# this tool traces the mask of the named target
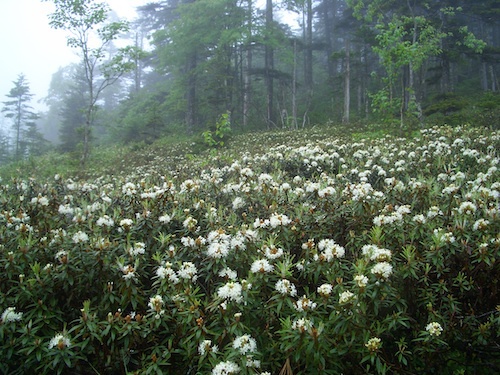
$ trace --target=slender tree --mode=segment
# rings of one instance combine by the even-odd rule
[[[54,2],[56,9],[50,16],[50,27],[66,30],[71,34],[67,38],[67,45],[78,50],[82,59],[87,87],[86,107],[84,108],[85,122],[82,133],[82,139],[83,151],[80,159],[82,167],[86,164],[90,151],[91,131],[95,118],[99,98],[104,89],[112,85],[124,74],[134,69],[134,57],[138,52],[136,48],[132,47],[119,48],[112,56],[108,53],[108,48],[119,35],[127,31],[129,27],[126,22],[108,22],[109,6],[105,3],[100,3],[93,0],[41,0]]]
[[[38,118],[38,115],[33,112],[33,108],[29,104],[34,95],[30,93],[30,89],[29,84],[24,75],[25,74],[20,74],[14,83],[14,87],[10,90],[9,94],[6,95],[10,100],[3,102],[4,106],[2,110],[5,114],[5,117],[12,119],[12,125],[14,132],[14,146],[15,152],[14,156],[16,161],[21,159],[23,155],[28,149],[29,142],[34,138],[34,131],[36,134],[36,126],[35,122]],[[26,133],[31,130],[31,139],[26,137]]]

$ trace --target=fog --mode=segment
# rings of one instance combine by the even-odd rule
[[[37,112],[46,108],[41,101],[47,94],[52,75],[61,67],[73,62],[79,61],[75,51],[66,45],[67,32],[50,28],[48,16],[55,8],[52,2],[43,2],[39,0],[0,0],[0,44],[2,48],[2,58],[0,62],[0,103],[9,99],[5,96],[14,87],[13,83],[22,72],[29,82],[31,92],[34,96],[31,104]],[[135,17],[135,8],[153,1],[149,0],[108,0],[107,2],[120,18],[131,20]],[[2,119],[1,123],[8,125],[6,121]]]

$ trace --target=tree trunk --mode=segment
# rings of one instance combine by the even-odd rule
[[[304,33],[305,54],[304,65],[304,79],[305,87],[307,91],[311,91],[313,87],[313,61],[312,34],[312,20],[313,16],[312,7],[312,0],[306,0],[306,19]]]
[[[245,129],[248,125],[248,121],[250,112],[251,100],[251,81],[250,74],[252,66],[252,49],[251,44],[253,24],[253,4],[252,0],[248,0],[248,6],[247,10],[248,14],[248,21],[247,40],[245,46],[245,55],[243,58],[244,62],[243,79],[244,90],[243,95],[243,126]]]
[[[265,46],[265,67],[266,95],[267,117],[266,115],[267,127],[268,129],[275,123],[274,118],[274,108],[273,110],[274,102],[273,98],[274,94],[274,84],[273,80],[274,68],[274,52],[273,48],[268,40]],[[272,0],[266,0],[266,30],[268,34],[267,37],[269,39],[272,32],[273,26],[273,7]]]
[[[188,133],[193,133],[194,131],[196,119],[196,75],[195,71],[197,60],[196,54],[188,59],[186,71],[187,77],[186,106],[186,115],[185,120]]]
[[[344,108],[342,122],[345,123],[350,123],[350,41],[347,36],[345,47],[346,52],[345,59],[344,85]]]
[[[293,127],[294,129],[298,129],[297,117],[297,94],[296,96],[297,88],[297,41],[295,38],[293,44],[294,49],[293,56],[294,56],[293,65],[292,88],[292,113]]]
[[[334,49],[334,40],[333,35],[335,24],[335,18],[337,7],[337,0],[323,0],[322,14],[323,18],[323,22],[325,30],[325,49],[327,64],[328,73],[328,77],[331,81],[335,74],[335,66],[333,61],[332,56]],[[332,16],[329,15],[331,11]]]

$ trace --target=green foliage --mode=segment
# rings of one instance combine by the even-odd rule
[[[0,181],[0,313],[0,372],[9,374],[42,373],[156,374],[219,373],[277,373],[310,374],[469,373],[480,367],[483,374],[498,374],[499,355],[495,345],[500,338],[500,310],[498,293],[500,242],[498,149],[500,137],[498,132],[475,128],[442,126],[422,130],[415,139],[375,135],[350,141],[345,128],[287,132],[249,134],[235,139],[215,155],[184,156],[185,152],[162,143],[135,153],[130,149],[109,150],[108,159],[115,153],[113,174],[102,171],[86,178],[58,175],[49,177],[15,178]]]
[[[219,119],[216,123],[215,131],[207,130],[202,133],[203,140],[205,144],[210,148],[218,148],[224,146],[225,143],[231,131],[231,123],[230,114],[231,113],[227,112],[222,114]]]
[[[24,74],[19,74],[18,78],[13,82],[14,86],[6,96],[10,99],[4,102],[2,112],[7,119],[11,119],[12,123],[14,146],[14,160],[18,161],[31,155],[37,155],[43,150],[45,145],[43,137],[37,129],[36,122],[39,116],[34,112],[30,104],[33,96],[30,91],[30,86]]]
[[[67,38],[67,45],[76,49],[80,55],[84,73],[84,80],[87,88],[84,94],[85,106],[78,108],[83,114],[85,120],[80,131],[82,146],[81,164],[84,168],[90,153],[90,147],[91,135],[97,109],[97,102],[104,89],[112,85],[125,73],[133,70],[137,58],[143,54],[137,47],[126,47],[110,53],[108,48],[119,35],[129,30],[129,24],[123,21],[117,22],[108,22],[109,6],[105,3],[97,2],[93,0],[52,0],[56,8],[49,16],[51,28],[67,30],[70,34]]]
[[[498,129],[500,122],[500,101],[498,100],[499,94],[497,93],[487,92],[481,95],[479,94],[473,98],[467,98],[461,95],[454,93],[439,95],[432,97],[429,105],[424,108],[424,112],[427,117],[426,122],[430,124],[439,124],[445,123],[454,126],[466,123],[472,123],[476,126],[486,127],[492,129]]]

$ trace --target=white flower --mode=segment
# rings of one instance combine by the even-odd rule
[[[370,260],[379,262],[386,261],[390,261],[392,256],[392,254],[390,250],[382,248],[380,248],[376,245],[370,244],[368,245],[364,245],[362,248],[362,254],[370,259]]]
[[[197,269],[195,265],[191,262],[183,262],[178,272],[178,276],[181,278],[186,279],[191,279],[192,281],[196,281],[197,277]]]
[[[99,218],[96,223],[98,226],[103,227],[103,226],[112,227],[114,226],[114,220],[107,215],[103,215],[105,216]]]
[[[292,325],[292,329],[300,331],[301,333],[305,332],[309,330],[313,327],[313,323],[312,320],[305,318],[301,318],[293,321]]]
[[[242,285],[238,282],[233,281],[229,281],[223,286],[219,288],[217,292],[218,296],[219,297],[226,300],[230,300],[234,301],[238,303],[242,301],[243,300],[242,291],[243,290]]]
[[[263,273],[270,272],[274,270],[274,266],[270,264],[268,260],[266,259],[260,259],[254,261],[251,266],[251,272],[254,273]]]
[[[362,275],[356,275],[354,278],[354,280],[356,283],[358,287],[362,288],[366,287],[367,283],[368,283],[368,279],[366,276]]]
[[[299,300],[295,302],[294,306],[297,311],[301,312],[309,310],[313,310],[317,307],[317,303],[314,302],[304,295]]]
[[[270,247],[266,245],[264,245],[264,249],[265,255],[268,259],[275,259],[280,258],[283,254],[284,252],[282,248],[279,248],[275,246],[272,246]]]
[[[458,212],[461,214],[473,214],[476,212],[477,208],[477,207],[474,203],[467,201],[466,202],[462,202],[458,209]]]
[[[349,291],[345,291],[339,294],[339,302],[340,304],[344,304],[353,303],[357,298],[355,294]]]
[[[213,242],[209,244],[207,250],[207,254],[209,257],[219,259],[224,258],[228,256],[230,252],[230,245],[228,241],[222,241],[218,242]]]
[[[331,262],[335,258],[340,258],[344,257],[345,253],[345,248],[337,244],[331,239],[322,239],[318,244],[318,250],[322,251],[319,255],[315,253],[314,259],[317,261],[322,261]]]
[[[441,325],[439,323],[435,322],[430,322],[426,327],[426,331],[432,336],[438,336],[442,333],[443,329]]]
[[[326,297],[330,296],[333,290],[333,286],[331,284],[327,283],[320,285],[317,289],[317,291],[321,296]]]
[[[156,295],[156,296],[150,298],[148,305],[152,311],[159,313],[163,311],[162,308],[164,303],[163,299],[160,295]]]
[[[50,349],[56,347],[61,350],[65,348],[69,348],[71,345],[71,343],[68,337],[63,334],[56,334],[50,341],[48,347]]]
[[[210,340],[204,340],[199,344],[198,349],[198,353],[202,356],[203,356],[210,352],[217,353],[218,351],[218,346],[216,345],[212,345],[212,341]]]
[[[74,243],[83,243],[88,242],[89,238],[87,234],[81,231],[79,231],[73,235],[72,239]]]
[[[167,224],[172,220],[172,217],[170,215],[166,214],[161,216],[158,219],[160,223]]]
[[[196,226],[198,222],[196,219],[190,216],[188,216],[183,222],[183,227],[190,230],[193,230]]]
[[[233,348],[239,350],[240,353],[244,355],[248,353],[252,353],[256,351],[256,340],[249,335],[247,334],[245,335],[239,336],[234,339],[233,344]]]
[[[365,345],[370,352],[374,352],[378,350],[380,348],[381,344],[381,339],[377,337],[371,337]]]
[[[414,216],[412,220],[415,222],[419,224],[424,224],[426,223],[426,219],[424,215],[422,214],[418,214]]]
[[[128,249],[128,253],[133,256],[141,255],[145,253],[145,244],[142,242],[136,242],[132,248]]]
[[[129,219],[122,219],[119,224],[122,228],[126,229],[130,228],[133,224],[133,220]]]
[[[69,203],[64,205],[61,204],[58,209],[58,212],[62,215],[73,215],[74,211],[74,207],[73,209]]]
[[[161,279],[167,279],[174,284],[176,284],[180,281],[177,275],[173,269],[172,270],[171,265],[168,261],[165,266],[159,266],[156,272],[156,275]]]
[[[16,313],[15,311],[16,307],[9,307],[4,310],[4,311],[1,316],[1,319],[3,323],[13,322],[21,320],[23,314],[22,312]]]
[[[136,276],[135,270],[133,266],[131,265],[125,265],[121,267],[121,270],[123,274],[122,277],[125,279],[134,279]]]
[[[32,198],[31,203],[35,205],[43,206],[47,206],[49,205],[49,201],[48,198],[40,195],[39,195],[36,197]]]
[[[129,182],[126,183],[126,184],[122,186],[122,193],[129,196],[136,194],[136,187],[133,183]]]
[[[237,278],[237,272],[233,270],[228,267],[227,267],[219,271],[218,275],[221,277],[227,278],[231,280],[236,280]]]
[[[221,362],[215,366],[212,370],[212,375],[231,375],[236,374],[240,372],[240,367],[235,363],[231,361],[227,361],[225,362]]]
[[[232,205],[233,210],[237,210],[244,207],[246,203],[244,199],[240,197],[237,197],[233,200]]]
[[[276,282],[275,287],[276,291],[283,295],[289,295],[293,297],[297,295],[297,290],[294,284],[288,280],[286,279],[281,279]]]
[[[269,219],[269,223],[272,228],[275,228],[279,226],[285,226],[291,223],[291,221],[288,217],[287,215],[274,213]]]
[[[68,255],[67,251],[63,250],[61,250],[57,252],[54,257],[55,259],[56,260],[57,260],[61,263],[67,263],[67,259]]]
[[[473,225],[473,229],[474,231],[483,230],[488,226],[490,222],[488,220],[482,219],[478,219]]]
[[[371,271],[371,273],[375,275],[381,279],[388,279],[391,274],[392,274],[392,269],[393,271],[392,265],[387,262],[381,262],[376,264],[375,264]]]

